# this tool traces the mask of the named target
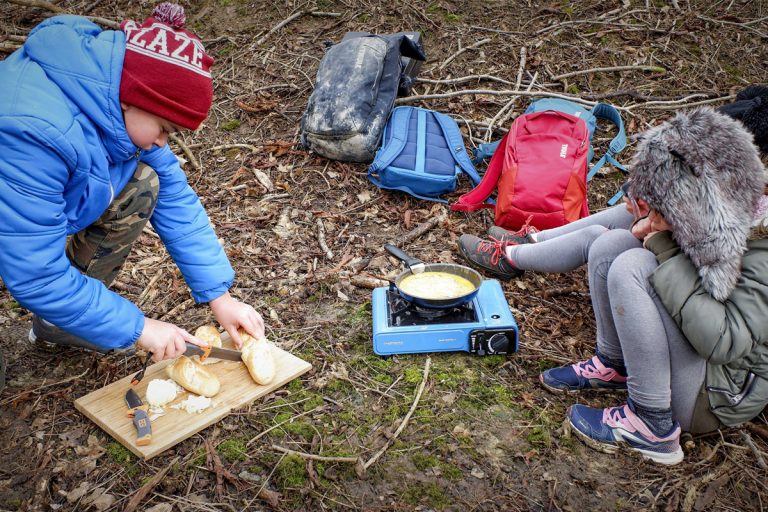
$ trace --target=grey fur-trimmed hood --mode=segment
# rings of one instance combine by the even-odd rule
[[[645,200],[673,226],[673,237],[698,270],[703,286],[715,299],[723,301],[730,295],[741,273],[741,258],[745,250],[755,209],[764,186],[764,169],[751,133],[739,122],[710,108],[701,108],[685,113],[680,113],[670,120],[645,132],[642,136],[633,158],[630,182],[630,195]]]

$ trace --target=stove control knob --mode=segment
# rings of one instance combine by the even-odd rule
[[[509,346],[509,341],[506,333],[501,332],[492,335],[488,340],[488,348],[490,353],[507,353]]]

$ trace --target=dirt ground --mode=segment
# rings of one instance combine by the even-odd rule
[[[502,285],[521,331],[519,352],[509,357],[475,357],[462,353],[433,354],[425,385],[415,409],[399,433],[425,376],[426,355],[379,358],[372,351],[370,279],[393,278],[402,268],[382,253],[384,242],[406,238],[403,248],[427,261],[460,262],[455,243],[462,233],[482,233],[493,223],[490,215],[451,213],[445,206],[379,190],[366,181],[366,165],[329,161],[298,146],[298,127],[326,42],[338,42],[346,31],[421,31],[428,59],[412,94],[445,97],[400,100],[453,115],[461,125],[469,148],[488,138],[499,138],[536,92],[607,101],[620,108],[630,136],[698,101],[717,105],[749,83],[766,82],[768,3],[761,0],[686,1],[641,0],[533,1],[277,1],[211,0],[184,2],[190,25],[216,59],[214,108],[200,132],[182,134],[172,144],[208,212],[239,276],[231,293],[256,307],[266,319],[270,339],[313,364],[311,372],[147,462],[138,459],[74,409],[73,400],[139,369],[138,357],[38,349],[26,341],[31,316],[0,287],[0,348],[8,361],[8,385],[0,396],[0,510],[121,510],[143,495],[137,510],[462,510],[762,510],[767,497],[765,459],[768,455],[765,416],[744,428],[685,438],[686,461],[669,470],[628,454],[604,455],[563,434],[565,408],[577,400],[596,405],[617,405],[623,396],[554,396],[537,385],[540,370],[592,355],[594,326],[584,270],[558,275],[530,274]],[[194,304],[180,274],[155,235],[149,231],[142,236],[113,288],[154,317],[191,329],[213,320],[207,307]],[[53,2],[15,0],[0,4],[0,59],[54,9],[114,22],[128,18],[144,20],[154,2],[71,0]],[[611,170],[590,182],[591,210],[602,209],[624,177]],[[369,461],[388,441],[391,445],[365,472],[342,457]],[[318,222],[322,223],[331,257],[318,244]],[[604,147],[614,134],[610,130],[597,132],[597,146]],[[284,449],[326,458],[322,460],[286,453]],[[411,234],[426,222],[429,229],[417,237]],[[618,72],[595,69],[628,65]],[[629,163],[632,146],[619,159]]]

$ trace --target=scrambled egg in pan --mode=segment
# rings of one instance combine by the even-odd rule
[[[451,273],[434,271],[434,272],[427,271],[422,273],[408,275],[400,281],[398,288],[405,293],[411,296],[423,299],[436,300],[457,298],[472,293],[476,288],[468,279]]]

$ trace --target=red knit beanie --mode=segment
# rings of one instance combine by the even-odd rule
[[[205,53],[202,43],[195,35],[183,29],[186,20],[183,7],[165,1],[156,7],[151,17],[147,18],[141,25],[129,20],[122,22],[121,27],[126,36],[126,50],[120,87],[120,101],[147,111],[182,127],[193,130],[198,128],[207,115],[212,103],[212,82],[210,70],[214,60]]]

